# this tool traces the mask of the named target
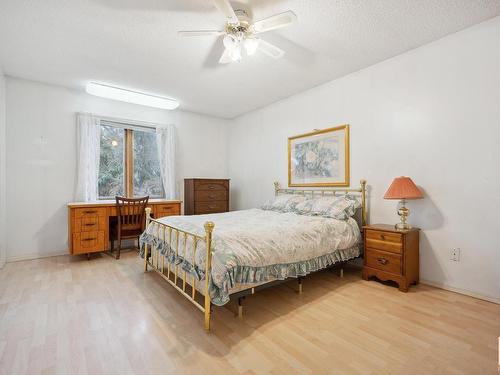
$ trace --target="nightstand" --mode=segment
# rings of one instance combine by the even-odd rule
[[[414,228],[407,230],[396,230],[393,225],[379,224],[363,226],[364,234],[364,264],[362,276],[364,280],[368,280],[372,275],[381,280],[391,280],[397,283],[400,291],[407,292],[410,285],[419,283],[419,228]]]

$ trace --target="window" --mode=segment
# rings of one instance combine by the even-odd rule
[[[125,194],[124,181],[124,161],[125,149],[124,144],[125,133],[124,129],[111,126],[101,126],[100,151],[99,173],[98,184],[99,199],[113,198],[117,195],[121,196]]]
[[[156,133],[136,131],[133,134],[133,191],[136,196],[144,196],[149,195],[155,197],[161,197],[163,194],[160,171],[160,167],[157,148],[156,137]]]
[[[152,198],[159,198],[163,196],[163,189],[161,180],[159,160],[157,152],[156,135],[153,131],[134,128],[125,128],[120,124],[120,126],[101,121],[100,160],[98,186],[99,199],[112,199],[117,195],[132,197],[148,195]]]

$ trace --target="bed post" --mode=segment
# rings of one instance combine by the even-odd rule
[[[146,242],[144,245],[144,272],[147,272],[148,268],[148,245]],[[145,209],[146,221],[145,225],[145,229],[146,231],[148,227],[151,219],[151,209],[150,207],[146,207]]]
[[[242,318],[243,316],[243,301],[245,298],[245,296],[243,296],[238,298],[238,318]]]
[[[276,196],[277,196],[280,189],[280,184],[277,180],[275,183],[274,181],[275,195]]]
[[[362,226],[365,226],[367,223],[367,217],[366,198],[366,181],[367,180],[364,179],[360,180],[361,189],[362,209],[362,216],[361,220],[362,222]]]
[[[206,247],[206,258],[205,281],[204,309],[205,322],[204,323],[205,329],[207,332],[210,331],[211,304],[209,292],[209,280],[211,272],[212,245],[212,234],[214,227],[214,223],[209,221],[204,224],[205,231]]]

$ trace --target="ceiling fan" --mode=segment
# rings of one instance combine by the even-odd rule
[[[228,0],[213,0],[217,8],[226,16],[227,20],[224,30],[205,30],[179,31],[178,35],[185,37],[210,36],[215,35],[215,36],[224,35],[223,42],[225,49],[219,61],[222,65],[237,61],[241,61],[243,50],[249,57],[258,50],[275,59],[281,58],[285,52],[281,49],[270,43],[258,37],[257,35],[273,30],[291,25],[297,20],[297,16],[292,11],[288,11],[254,22],[250,18],[245,10],[241,9],[234,9]]]

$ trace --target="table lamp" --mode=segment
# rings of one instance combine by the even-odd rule
[[[384,196],[384,199],[397,199],[401,200],[399,207],[397,211],[400,218],[400,222],[395,225],[396,230],[408,230],[412,227],[407,223],[407,219],[409,215],[409,209],[405,206],[406,200],[413,199],[419,199],[423,198],[422,193],[414,183],[411,178],[403,176],[394,179]]]

